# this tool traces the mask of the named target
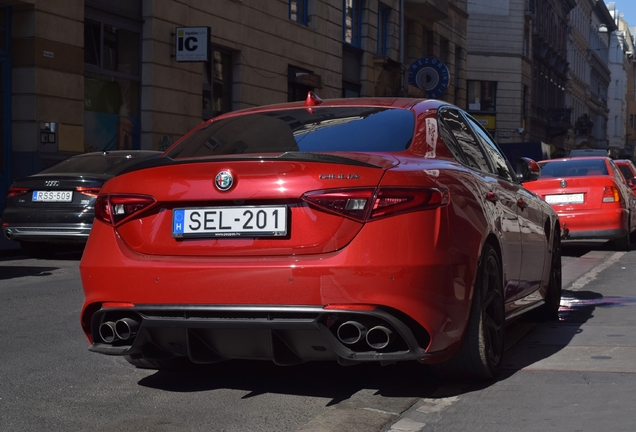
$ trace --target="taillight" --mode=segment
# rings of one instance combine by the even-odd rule
[[[377,190],[369,188],[367,189],[347,189],[315,191],[306,193],[301,197],[304,201],[331,212],[362,222],[409,212],[439,207],[448,204],[448,191],[435,188],[382,188]]]
[[[76,191],[84,195],[91,197],[97,197],[99,193],[101,188],[99,187],[78,187],[77,186]]]
[[[139,213],[151,205],[156,201],[153,197],[140,195],[98,195],[95,205],[95,218],[110,225],[115,225]]]
[[[29,188],[23,187],[10,187],[7,194],[7,197],[15,197],[25,195],[29,190]]]
[[[606,203],[613,202],[620,202],[620,195],[619,191],[616,187],[612,186],[605,186],[604,189],[603,193],[602,202]]]

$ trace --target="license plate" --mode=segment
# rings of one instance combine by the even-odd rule
[[[548,195],[545,196],[545,201],[550,204],[575,204],[584,202],[584,193],[579,193],[577,194],[570,194]]]
[[[73,196],[73,191],[33,191],[32,198],[32,202],[72,202]]]
[[[245,206],[243,207],[214,207],[196,208],[174,209],[173,213],[172,236],[176,238],[189,237],[256,237],[285,236],[287,232],[287,206]]]

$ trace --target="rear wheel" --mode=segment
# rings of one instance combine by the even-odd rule
[[[618,239],[614,240],[614,243],[617,249],[623,251],[627,251],[631,250],[631,227],[628,227],[626,235]]]
[[[475,284],[471,310],[461,346],[458,352],[450,359],[439,364],[432,365],[433,370],[447,378],[454,379],[493,379],[500,370],[504,351],[505,321],[503,292],[501,270],[499,258],[497,253],[492,246],[486,244],[482,253]]]

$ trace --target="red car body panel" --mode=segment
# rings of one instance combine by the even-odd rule
[[[454,354],[462,340],[470,311],[479,257],[487,241],[501,254],[508,318],[540,304],[546,294],[550,269],[551,237],[559,225],[555,214],[546,203],[517,183],[502,180],[489,173],[479,174],[456,161],[433,125],[442,102],[399,99],[326,100],[323,107],[390,107],[413,112],[416,125],[408,148],[398,152],[321,152],[317,159],[280,160],[273,154],[231,155],[222,158],[190,157],[119,175],[104,185],[100,197],[152,197],[150,204],[139,212],[111,225],[97,218],[80,264],[85,300],[81,315],[82,327],[95,352],[124,355],[140,352],[142,342],[109,345],[100,339],[98,328],[110,316],[113,321],[133,310],[145,319],[145,342],[163,348],[187,342],[189,348],[177,347],[172,354],[185,355],[198,362],[216,361],[215,355],[201,354],[200,344],[224,354],[219,358],[273,358],[278,364],[300,360],[407,360],[440,361]],[[172,234],[174,209],[238,205],[287,205],[289,225],[286,235],[277,237],[220,237],[176,238]],[[308,192],[367,190],[385,191],[431,190],[441,198],[438,205],[361,220],[317,207],[304,198]],[[367,313],[369,321],[386,320],[404,340],[404,346],[391,352],[349,352],[326,330],[342,311],[350,316]],[[219,119],[230,119],[253,113],[268,113],[303,106],[299,104],[284,104],[228,114]],[[172,321],[161,314],[176,310],[215,315],[211,321],[197,315],[197,319]],[[215,174],[229,170],[237,180],[227,192],[215,190]],[[262,311],[273,315],[289,312],[302,316],[293,323],[255,318]],[[271,353],[280,342],[272,341],[272,332],[293,352],[291,361]],[[251,320],[226,323],[224,313],[247,313]],[[320,316],[312,327],[301,317],[309,314]],[[176,148],[196,130],[175,144]],[[236,342],[242,338],[250,342],[243,345]],[[162,326],[161,332],[153,330],[153,325]]]
[[[554,203],[550,204],[559,215],[560,221],[569,232],[569,238],[576,239],[615,239],[624,237],[636,229],[636,211],[634,211],[634,197],[621,175],[612,166],[611,159],[600,157],[582,157],[539,162],[544,168],[540,179],[524,185],[545,199],[551,196],[561,196],[577,194],[583,197],[583,202]],[[588,163],[595,160],[602,161],[607,166],[604,174],[597,170],[589,171],[582,175],[568,175],[566,171],[555,174],[565,174],[553,176],[549,174],[545,164],[554,163],[564,163],[572,166],[571,170],[575,170],[582,163]],[[612,188],[616,189],[619,199],[604,202],[604,192]]]

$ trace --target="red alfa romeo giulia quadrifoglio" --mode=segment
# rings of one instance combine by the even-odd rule
[[[506,322],[532,309],[541,317],[556,318],[561,294],[560,223],[551,207],[520,184],[538,177],[540,169],[533,160],[521,160],[516,174],[486,131],[461,109],[440,101],[404,99],[321,100],[311,93],[305,102],[267,106],[226,114],[206,122],[179,140],[159,158],[106,182],[96,202],[96,218],[80,266],[85,298],[80,322],[94,352],[122,356],[139,367],[161,368],[185,361],[210,363],[231,359],[269,360],[284,366],[309,361],[337,361],[342,364],[412,360],[435,364],[440,372],[485,379],[495,376],[502,364]]]

